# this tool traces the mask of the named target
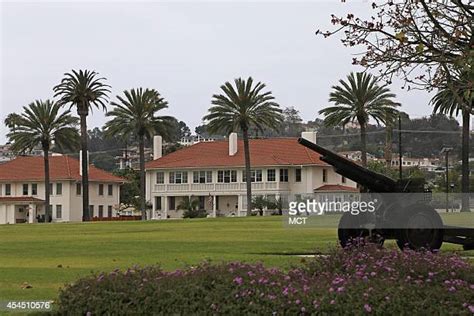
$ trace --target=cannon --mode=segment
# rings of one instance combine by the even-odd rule
[[[444,225],[441,217],[431,204],[425,189],[423,179],[407,179],[395,180],[385,175],[370,170],[334,152],[300,137],[297,141],[302,145],[320,154],[320,159],[333,167],[337,173],[359,184],[367,194],[363,194],[366,198],[379,201],[376,211],[372,213],[365,213],[355,217],[349,213],[344,213],[339,221],[338,230],[339,243],[344,247],[355,238],[364,238],[381,244],[388,239],[395,239],[400,248],[422,249],[420,248],[435,250],[440,248],[443,242],[447,242],[462,245],[466,251],[474,248],[474,228],[451,226]]]

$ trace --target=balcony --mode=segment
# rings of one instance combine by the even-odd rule
[[[246,192],[246,183],[192,183],[188,184],[155,184],[152,192],[208,192]],[[285,182],[257,182],[252,184],[252,190],[257,192],[260,191],[289,191],[289,184]]]

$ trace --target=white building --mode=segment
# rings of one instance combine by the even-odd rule
[[[346,151],[338,152],[338,154],[344,157],[354,161],[357,162],[361,162],[362,160],[362,152],[358,150],[359,151]],[[369,153],[367,153],[367,160],[370,161],[375,159],[375,156]]]
[[[199,135],[193,135],[185,137],[184,137],[179,140],[181,141],[178,141],[179,144],[183,146],[190,146],[196,144],[200,142],[208,142],[215,141],[218,139],[212,137],[206,138]]]
[[[436,169],[442,165],[442,163],[440,159],[434,158],[421,158],[403,157],[402,155],[402,168],[418,167],[423,170],[430,171],[435,171]],[[392,167],[396,167],[398,168],[400,162],[399,161],[399,157],[393,154],[391,162]]]
[[[177,209],[182,198],[186,196],[199,200],[199,209],[204,209],[212,216],[246,216],[246,192],[243,141],[237,139],[237,134],[233,133],[227,140],[197,143],[162,157],[162,143],[160,135],[154,138],[154,160],[146,164],[146,198],[153,204],[152,219],[182,217],[183,211]],[[274,138],[270,139],[250,139],[252,191],[253,195],[264,195],[270,198],[280,198],[287,201],[298,196],[323,192],[334,193],[353,193],[358,191],[356,183],[337,174],[332,167],[320,160],[319,154],[299,144],[296,138]],[[303,137],[316,142],[316,132],[304,132]]]
[[[45,211],[44,202],[44,166],[43,157],[20,156],[12,160],[0,165],[0,224],[10,223],[9,224],[26,222],[33,223],[44,218]],[[82,221],[82,194],[80,164],[78,160],[67,156],[49,156],[51,187],[51,195],[50,199],[52,220],[54,222]],[[90,208],[94,217],[115,217],[120,198],[120,186],[124,180],[91,165],[89,169],[89,190]]]

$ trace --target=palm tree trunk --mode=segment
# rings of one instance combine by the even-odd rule
[[[242,130],[243,134],[244,147],[245,165],[246,182],[247,204],[247,216],[251,216],[252,204],[252,197],[251,176],[251,172],[250,153],[249,144],[248,129],[244,129]]]
[[[45,210],[45,222],[48,222],[50,214],[49,215],[50,201],[50,179],[49,158],[49,150],[48,146],[43,146],[44,160],[44,166],[45,186],[45,206],[44,204]]]
[[[469,159],[470,125],[470,113],[467,109],[463,109],[462,114],[462,122],[463,120],[462,127],[462,181],[461,185],[462,191],[462,206],[461,211],[466,212],[470,212],[469,197]]]
[[[367,153],[366,134],[366,125],[364,124],[360,124],[360,130],[361,148],[361,156],[362,164],[365,168],[367,165]]]
[[[88,169],[88,145],[87,122],[87,114],[79,113],[80,118],[81,136],[82,163],[82,191],[83,213],[83,221],[90,221],[91,217],[89,203],[89,192]]]
[[[146,220],[146,204],[145,193],[146,195],[145,188],[145,165],[144,144],[144,137],[143,135],[139,135],[139,157],[140,163],[139,161],[140,167],[140,207],[142,215],[142,220]]]

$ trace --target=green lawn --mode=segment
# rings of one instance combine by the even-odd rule
[[[4,225],[0,226],[0,301],[33,299],[42,300],[55,298],[59,287],[93,271],[107,271],[117,268],[125,268],[136,264],[141,265],[159,264],[164,268],[169,270],[200,262],[207,259],[214,262],[238,260],[250,262],[261,261],[268,266],[288,267],[299,262],[299,257],[284,255],[292,253],[308,253],[316,250],[323,252],[336,244],[336,230],[332,228],[289,228],[284,226],[281,217],[254,217],[250,218],[228,218],[162,221],[158,222],[107,222],[51,224],[34,224]],[[445,245],[444,250],[461,250],[458,246]],[[27,282],[32,285],[32,289],[21,289],[22,282]],[[474,255],[472,251],[465,255]]]

